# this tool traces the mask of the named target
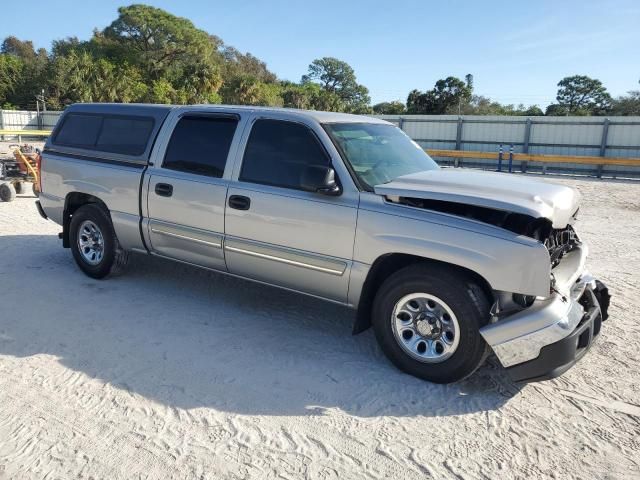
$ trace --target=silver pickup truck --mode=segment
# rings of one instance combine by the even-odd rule
[[[343,304],[356,310],[354,334],[372,327],[384,353],[402,371],[433,382],[453,382],[471,375],[492,351],[515,381],[543,380],[563,374],[587,351],[606,317],[610,298],[606,287],[584,270],[587,248],[572,227],[578,211],[579,195],[573,188],[514,175],[458,169],[442,169],[400,129],[379,119],[344,114],[254,107],[79,104],[67,108],[42,152],[39,212],[62,226],[62,246],[70,248],[79,267],[92,278],[102,278],[122,270],[131,251],[155,255]]]

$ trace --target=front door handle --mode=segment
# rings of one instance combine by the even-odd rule
[[[249,197],[238,195],[231,195],[228,200],[228,204],[230,208],[241,210],[249,210],[251,201]]]
[[[169,197],[171,197],[173,192],[173,187],[171,184],[161,183],[157,183],[155,186],[155,193],[160,196]]]

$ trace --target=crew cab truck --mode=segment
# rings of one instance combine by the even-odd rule
[[[75,104],[65,111],[42,151],[39,213],[62,226],[61,238],[82,271],[96,280],[123,270],[131,251],[159,256],[347,305],[356,310],[354,334],[373,326],[382,350],[395,365],[409,374],[434,382],[455,382],[472,374],[492,351],[516,382],[555,378],[575,363],[590,347],[608,313],[608,289],[585,270],[587,248],[572,227],[580,204],[578,192],[568,187],[508,174],[441,168],[399,128],[379,119],[336,113],[237,106],[171,106],[104,104]]]

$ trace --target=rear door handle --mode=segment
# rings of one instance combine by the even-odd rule
[[[161,183],[157,183],[155,186],[155,193],[160,196],[169,197],[171,197],[173,192],[173,187],[171,184]]]
[[[230,208],[241,210],[249,210],[251,201],[249,197],[238,195],[231,195],[228,200],[228,204]]]

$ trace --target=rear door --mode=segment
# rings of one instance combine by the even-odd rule
[[[158,146],[159,152],[146,178],[147,198],[146,231],[152,253],[214,269],[227,270],[222,247],[224,235],[224,212],[229,178],[232,167],[228,161],[235,149],[241,120],[238,115],[222,113],[207,113],[195,111],[183,113],[172,120],[175,125],[167,144]]]

